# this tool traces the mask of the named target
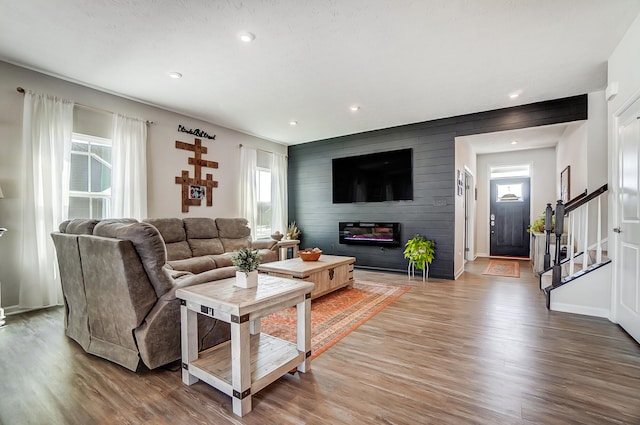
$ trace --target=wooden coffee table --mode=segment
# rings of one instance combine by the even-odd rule
[[[260,274],[257,287],[247,289],[234,286],[235,277],[178,289],[175,294],[181,301],[182,381],[189,386],[201,380],[232,397],[233,412],[240,417],[252,410],[251,396],[295,367],[303,373],[310,370],[311,332],[310,294],[314,287],[313,283],[273,277]],[[291,343],[260,332],[260,318],[293,305],[297,307],[297,343]],[[198,338],[197,313],[230,323],[231,333],[230,340],[198,353]]]
[[[271,276],[297,279],[315,283],[315,288],[311,293],[312,300],[313,299],[353,283],[353,270],[356,257],[351,257],[327,255],[321,255],[318,261],[304,261],[300,258],[295,258],[279,261],[266,263],[259,266],[259,271],[268,273]]]

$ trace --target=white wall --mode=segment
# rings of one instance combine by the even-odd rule
[[[571,123],[565,130],[556,147],[556,156],[555,179],[554,185],[555,191],[554,203],[561,197],[560,186],[560,173],[568,166],[570,166],[570,177],[569,198],[572,199],[585,190],[588,184],[587,147],[587,125],[586,121]]]
[[[587,160],[588,168],[587,179],[587,188],[590,193],[608,182],[608,172],[609,166],[607,152],[608,152],[607,113],[607,104],[605,90],[594,92],[588,94],[588,110],[587,133]]]
[[[18,304],[18,266],[21,260],[21,235],[22,219],[21,166],[22,160],[21,147],[23,96],[15,90],[19,86],[29,90],[50,94],[72,100],[78,103],[155,122],[148,130],[148,216],[153,217],[181,217],[185,216],[234,217],[239,216],[238,179],[239,155],[239,144],[285,154],[286,146],[271,142],[161,109],[78,85],[5,63],[0,61],[0,182],[5,198],[0,200],[0,226],[10,229],[0,241],[0,281],[2,285],[2,307],[12,306]],[[179,123],[187,128],[198,128],[216,136],[215,142],[203,138],[203,143],[208,149],[205,159],[219,162],[219,169],[211,170],[214,180],[219,181],[219,187],[213,191],[213,207],[191,207],[188,214],[181,213],[181,188],[175,182],[175,176],[179,176],[182,170],[189,170],[193,176],[193,167],[186,164],[191,152],[175,149],[175,140],[193,143],[194,136],[177,132]],[[110,131],[110,116],[78,108],[75,117],[76,130],[106,134]]]
[[[607,153],[607,117],[605,91],[597,91],[588,94],[588,120],[570,124],[558,142],[556,149],[556,177],[557,199],[560,199],[560,174],[568,164],[570,168],[570,198],[574,198],[586,190],[590,193],[606,183],[608,166]]]
[[[477,177],[478,197],[476,205],[476,242],[477,256],[489,256],[489,190],[490,168],[494,166],[499,166],[521,164],[530,164],[531,172],[531,215],[532,219],[543,213],[547,202],[551,202],[556,196],[555,186],[556,182],[554,173],[548,171],[556,169],[556,153],[554,148],[531,150],[479,155],[477,157]]]
[[[454,268],[454,277],[458,277],[464,272],[464,246],[465,214],[464,195],[458,197],[456,185],[455,204],[455,217]],[[456,175],[453,180],[457,180],[457,171],[460,170],[464,176],[465,170],[473,176],[475,184],[477,178],[475,153],[466,139],[462,141],[456,141],[455,146],[455,169]],[[470,250],[474,251],[469,253],[469,258],[475,258],[474,241],[475,232],[472,232],[469,239]],[[472,199],[471,211],[475,211],[475,203]],[[474,221],[474,214],[472,213],[468,220]]]

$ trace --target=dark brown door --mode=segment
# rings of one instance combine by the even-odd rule
[[[490,184],[490,256],[508,256],[529,257],[530,236],[527,230],[530,219],[530,178],[510,178],[506,179],[491,179]]]

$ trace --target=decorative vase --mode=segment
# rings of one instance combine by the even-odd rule
[[[257,286],[258,282],[258,272],[259,271],[255,270],[247,273],[240,271],[236,271],[236,279],[235,286],[243,288],[253,288]]]

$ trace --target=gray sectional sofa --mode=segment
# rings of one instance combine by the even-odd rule
[[[175,289],[235,276],[235,270],[231,263],[232,251],[242,247],[251,247],[259,250],[262,262],[276,261],[278,257],[275,241],[251,241],[247,220],[240,218],[184,218],[147,219],[142,222],[132,219],[84,220],[66,220],[52,236],[56,248],[65,306],[65,324],[66,334],[80,344],[85,351],[107,359],[134,371],[142,364],[152,369],[180,359],[180,302],[175,296]],[[198,324],[201,350],[230,339],[228,324],[200,315]]]

